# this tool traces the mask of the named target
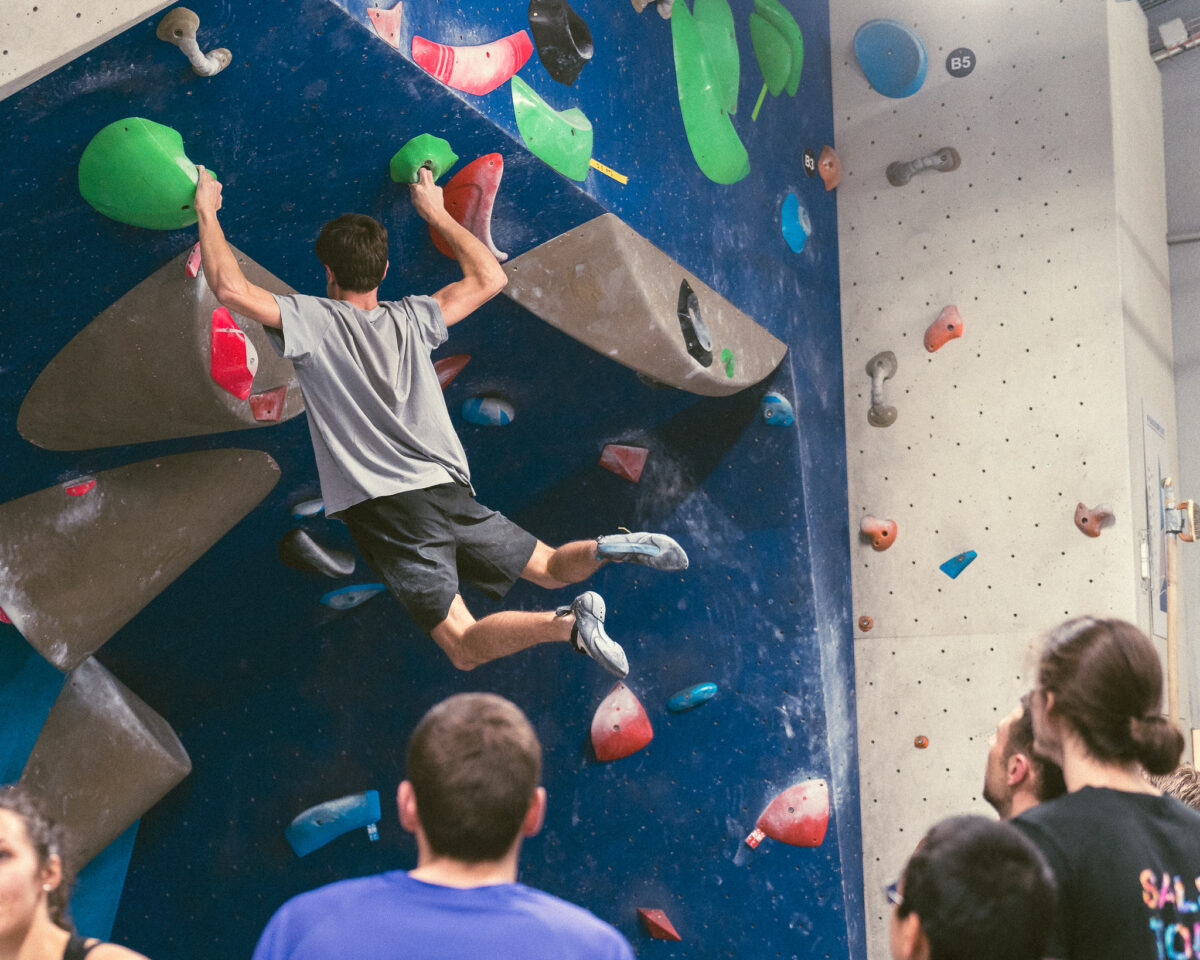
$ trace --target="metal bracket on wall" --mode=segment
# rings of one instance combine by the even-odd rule
[[[1151,589],[1149,530],[1143,529],[1138,531],[1139,564],[1141,581],[1141,591],[1149,593]]]

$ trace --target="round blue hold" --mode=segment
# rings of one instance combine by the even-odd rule
[[[471,423],[484,426],[503,426],[512,422],[515,417],[515,413],[511,404],[501,398],[488,396],[476,396],[466,400],[462,407],[462,415],[464,419]]]
[[[899,99],[911,96],[921,88],[925,79],[928,63],[926,50],[920,37],[903,23],[888,19],[875,19],[863,23],[856,32],[853,41],[856,56],[863,72],[872,88],[886,97]]]
[[[772,392],[765,395],[762,402],[762,416],[765,423],[772,426],[788,426],[794,422],[794,412],[788,400],[779,393]]]
[[[698,706],[714,697],[718,690],[717,684],[710,682],[705,682],[680,691],[673,695],[667,702],[667,709],[672,712],[682,712]]]
[[[807,238],[812,234],[812,224],[806,209],[800,205],[798,197],[793,193],[789,193],[783,202],[781,212],[781,227],[783,236],[789,247],[793,252],[798,253],[802,252],[805,246]]]

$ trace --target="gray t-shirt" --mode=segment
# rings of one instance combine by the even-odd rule
[[[448,332],[438,303],[430,297],[413,297],[382,303],[368,312],[343,301],[300,295],[276,295],[282,318],[282,332],[268,329],[282,356],[292,360],[305,400],[310,432],[327,515],[365,500],[453,481],[470,486],[466,454],[453,427],[429,353],[447,340]]]

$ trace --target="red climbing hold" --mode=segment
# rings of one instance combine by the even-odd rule
[[[963,333],[963,322],[956,305],[949,305],[942,309],[939,315],[927,329],[924,335],[924,345],[928,352],[935,352],[951,340],[961,337]]]
[[[230,393],[242,400],[246,400],[250,395],[253,378],[258,366],[257,351],[225,307],[220,307],[212,313],[210,374],[215,382]]]
[[[503,159],[500,153],[492,153],[476,159],[456,173],[443,189],[444,206],[452,218],[488,247],[497,260],[504,261],[509,255],[496,249],[491,234],[491,220],[494,202],[503,173]],[[454,258],[453,251],[437,229],[430,224],[429,231],[435,247],[445,255]]]
[[[403,3],[398,1],[391,9],[385,10],[372,7],[366,9],[378,36],[395,49],[400,49],[402,11]]]
[[[96,487],[96,480],[91,477],[82,477],[64,484],[64,489],[67,495],[72,496],[81,496],[86,494]]]
[[[0,607],[0,623],[12,625],[12,621],[4,610]]]
[[[464,367],[470,359],[470,355],[464,354],[460,354],[442,358],[435,362],[434,366],[440,385],[443,390],[450,384]]]
[[[285,385],[249,397],[249,404],[253,415],[256,420],[264,422],[276,422],[280,421],[286,398],[287,389]]]
[[[602,762],[619,759],[632,754],[644,747],[652,740],[653,733],[649,719],[643,706],[636,696],[625,684],[618,682],[597,708],[591,724],[591,738],[597,759]]]
[[[412,60],[444,84],[468,93],[479,95],[487,94],[507,81],[522,68],[532,53],[533,45],[526,31],[519,32],[483,45],[455,47],[433,42],[416,35],[412,40]]]
[[[1115,520],[1115,516],[1110,506],[1106,504],[1102,504],[1090,509],[1082,502],[1077,504],[1074,516],[1074,521],[1078,529],[1089,537],[1100,537],[1103,528],[1111,525]]]
[[[681,941],[682,939],[663,910],[638,907],[637,913],[643,928],[650,937],[664,940]]]
[[[836,188],[840,183],[841,177],[840,160],[832,147],[824,145],[818,159],[818,170],[825,185],[826,192]]]
[[[757,820],[756,827],[744,842],[755,849],[765,836],[796,846],[816,847],[822,844],[827,829],[829,814],[828,786],[824,779],[816,779],[793,785],[775,797]]]
[[[897,533],[897,524],[892,520],[882,520],[867,514],[860,523],[860,529],[863,534],[871,538],[872,545],[876,551],[883,551],[888,549],[895,541]]]
[[[615,444],[607,444],[603,449],[599,462],[600,466],[636,484],[640,480],[649,452],[646,448]]]
[[[188,276],[195,279],[199,274],[201,267],[201,249],[198,241],[192,249],[186,262],[185,271]]]

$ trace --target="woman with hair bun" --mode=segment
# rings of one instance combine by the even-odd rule
[[[1200,957],[1200,813],[1155,789],[1142,773],[1165,774],[1177,767],[1184,744],[1179,728],[1161,715],[1162,669],[1153,643],[1136,627],[1123,621],[1080,618],[1065,622],[1049,634],[1041,655],[1031,708],[1036,752],[1060,764],[1069,793],[1027,811],[1013,821],[1042,850],[1060,888],[1058,917],[1047,955],[1064,960],[1155,960]]]
[[[67,896],[69,885],[61,854],[62,844],[59,830],[46,818],[28,793],[19,787],[0,787],[0,960],[128,960],[147,960],[142,955],[123,947],[76,936],[66,914]]]

